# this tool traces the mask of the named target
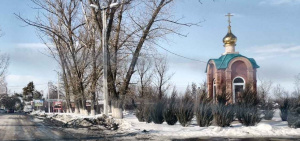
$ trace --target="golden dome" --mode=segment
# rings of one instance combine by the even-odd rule
[[[231,27],[229,24],[228,28],[228,32],[224,38],[223,37],[223,41],[224,45],[235,45],[236,41],[237,43],[237,38],[234,34],[233,35],[231,31]]]

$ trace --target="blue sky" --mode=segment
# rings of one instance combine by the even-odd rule
[[[258,64],[261,68],[258,69],[258,76],[263,79],[271,80],[276,84],[280,84],[291,91],[293,88],[293,79],[296,74],[300,73],[300,15],[300,0],[217,0],[213,1],[207,0],[201,0],[202,4],[198,3],[198,0],[179,0],[172,11],[177,17],[184,17],[184,22],[193,22],[204,21],[198,26],[180,29],[180,33],[188,33],[188,37],[180,37],[173,35],[168,35],[169,42],[161,42],[160,45],[173,52],[187,57],[199,60],[206,61],[211,58],[218,58],[224,51],[222,39],[227,32],[227,19],[224,15],[229,12],[234,14],[232,21],[232,31],[238,38],[236,49],[243,55],[255,58]],[[57,76],[55,70],[59,68],[55,61],[43,54],[47,52],[36,34],[36,30],[31,27],[27,26],[15,17],[13,13],[18,13],[27,18],[34,19],[37,14],[36,10],[32,9],[33,5],[29,0],[2,0],[0,6],[0,26],[5,34],[0,40],[0,52],[9,54],[11,59],[7,80],[10,91],[21,92],[22,88],[30,81],[34,81],[37,85],[37,89],[47,91],[47,81],[56,81]],[[158,47],[159,52],[168,57],[168,61],[170,65],[170,73],[175,72],[172,80],[172,84],[176,85],[180,91],[183,91],[187,85],[193,82],[200,83],[206,78],[205,69],[205,63],[198,62],[178,57],[168,53]]]

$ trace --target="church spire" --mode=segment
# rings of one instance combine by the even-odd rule
[[[232,33],[231,28],[231,19],[230,19],[232,15],[229,13],[226,15],[224,16],[228,16],[228,32],[224,38],[223,39],[224,46],[225,48],[225,53],[223,54],[234,54],[238,52],[235,52],[235,46],[237,41],[237,37]]]

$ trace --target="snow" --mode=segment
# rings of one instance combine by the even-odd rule
[[[31,115],[46,116],[48,118],[56,116],[55,119],[60,121],[66,123],[72,120],[77,119],[82,119],[86,118],[91,119],[95,119],[103,116],[104,115],[100,114],[94,116],[88,115],[84,115],[72,113],[45,113],[44,111],[40,111],[39,110],[31,112]]]
[[[191,125],[187,127],[183,127],[178,123],[174,125],[168,125],[164,122],[163,124],[158,124],[142,122],[139,122],[135,115],[131,114],[125,114],[120,126],[120,129],[131,133],[138,133],[145,132],[152,135],[159,136],[165,136],[175,138],[183,138],[206,137],[236,137],[240,138],[257,137],[299,137],[300,133],[300,129],[289,128],[286,121],[281,121],[279,114],[280,114],[280,110],[276,110],[273,120],[267,121],[269,120],[263,120],[255,126],[246,127],[242,125],[237,121],[233,122],[231,127],[222,127],[214,126],[204,127],[200,127],[197,125],[195,120],[193,120]]]
[[[124,110],[124,119],[111,119],[115,121],[114,122],[119,124],[119,128],[118,132],[129,133],[136,133],[139,135],[145,135],[161,137],[168,138],[179,138],[177,139],[204,137],[227,137],[236,138],[267,137],[299,137],[300,133],[300,128],[296,129],[288,127],[287,121],[281,121],[280,115],[280,111],[277,109],[273,118],[273,120],[263,120],[255,126],[250,126],[248,127],[241,125],[238,121],[234,121],[231,125],[231,127],[221,127],[215,126],[203,127],[199,127],[196,123],[195,118],[188,127],[183,127],[178,123],[174,125],[169,125],[165,122],[162,124],[158,124],[142,122],[138,121],[134,114]],[[97,118],[102,116],[101,114],[94,116],[90,116],[77,114],[67,113],[48,113],[35,111],[31,114],[44,115],[48,117],[55,116],[55,119],[59,120],[65,123],[74,119],[93,118]]]

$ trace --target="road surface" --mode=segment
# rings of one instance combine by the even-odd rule
[[[73,135],[65,132],[57,128],[53,128],[46,126],[40,121],[29,116],[23,114],[19,114],[13,113],[15,114],[0,114],[0,140],[52,140],[78,140]]]
[[[28,115],[16,113],[11,114],[0,114],[0,141],[17,140],[45,140],[49,141],[56,140],[62,141],[67,140],[67,141],[88,140],[102,141],[103,140],[107,141],[130,140],[134,140],[139,139],[139,135],[137,138],[136,134],[118,132],[114,131],[106,130],[108,131],[100,130],[88,130],[88,128],[80,128],[76,129],[72,128],[64,128],[58,127],[44,123],[43,121]],[[142,135],[141,139],[148,139],[143,137]]]
[[[161,140],[166,141],[164,140],[177,141],[200,141],[223,140],[246,141],[270,141],[268,140],[285,141],[289,140],[293,141],[299,139],[293,138],[290,139],[286,138],[251,138],[253,139],[247,138],[238,139],[222,138],[192,138],[178,139],[170,137],[153,136],[148,134],[142,133],[124,133],[115,131],[111,131],[97,130],[95,131],[86,129],[63,128],[55,127],[51,125],[44,123],[43,121],[24,114],[19,114],[13,113],[15,114],[0,114],[0,141],[15,140],[66,140],[70,141],[83,140],[106,140],[104,141],[110,140],[114,141],[131,140],[129,141],[136,140]]]

